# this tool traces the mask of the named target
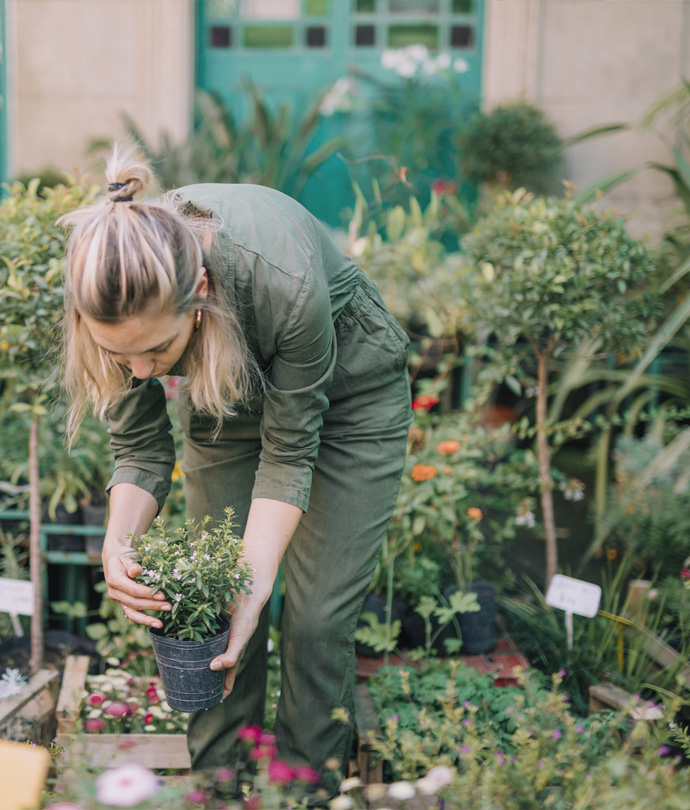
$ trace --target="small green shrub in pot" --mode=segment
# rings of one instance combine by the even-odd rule
[[[243,540],[234,533],[233,510],[227,508],[225,521],[214,528],[210,527],[211,518],[207,516],[198,524],[190,520],[173,532],[168,532],[164,521],[159,518],[154,521],[153,531],[138,538],[130,535],[134,545],[133,558],[143,569],[139,580],[150,587],[152,593],[162,590],[173,609],[167,613],[161,612],[162,630],[150,629],[150,636],[170,707],[184,711],[192,711],[217,705],[222,698],[224,671],[210,671],[209,664],[214,657],[225,652],[230,624],[225,614],[230,603],[235,604],[239,594],[248,592],[253,572],[243,557]]]

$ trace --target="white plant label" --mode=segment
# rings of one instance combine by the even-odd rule
[[[597,613],[601,597],[601,589],[598,585],[562,575],[553,575],[546,597],[546,604],[561,609],[567,612],[593,618]]]
[[[0,612],[5,612],[15,615],[33,615],[34,595],[34,587],[31,582],[7,578],[0,578]]]

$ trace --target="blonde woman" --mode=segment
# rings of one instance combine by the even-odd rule
[[[350,752],[350,728],[332,717],[333,709],[344,708],[354,717],[354,630],[397,496],[411,414],[407,370],[407,337],[386,310],[377,289],[348,257],[339,251],[321,224],[294,200],[272,189],[248,185],[197,185],[180,189],[152,203],[137,199],[153,180],[149,167],[115,148],[108,164],[108,199],[62,218],[72,229],[69,239],[65,342],[66,384],[73,403],[70,428],[72,435],[88,405],[109,420],[115,459],[103,562],[109,595],[120,603],[131,622],[161,626],[146,610],[171,608],[162,592],[153,596],[135,579],[141,571],[129,561],[127,533],[145,533],[166,498],[175,461],[163,388],[156,378],[168,374],[182,377],[179,411],[184,434],[184,483],[188,516],[198,520],[206,514],[222,519],[226,505],[235,507],[255,576],[252,591],[234,610],[228,650],[210,665],[226,670],[225,700],[219,707],[191,716],[188,740],[194,768],[233,765],[241,726],[262,725],[267,663],[268,601],[282,560],[285,583],[281,649],[282,683],[276,723],[278,752],[289,762],[309,764],[321,774],[321,788],[333,796],[341,775],[324,764],[336,758],[344,768]]]

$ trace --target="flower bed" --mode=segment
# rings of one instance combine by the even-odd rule
[[[83,656],[69,656],[66,661],[65,673],[58,703],[58,744],[74,746],[83,743],[88,747],[90,758],[94,765],[112,766],[134,762],[149,768],[189,769],[190,761],[186,739],[187,716],[171,710],[167,703],[158,677],[130,677],[124,670],[110,669],[103,675],[91,676],[87,675],[89,659]]]
[[[0,737],[7,739],[29,739],[33,742],[47,746],[55,734],[56,716],[56,703],[59,685],[59,673],[55,670],[44,670],[38,672],[26,683],[19,677],[17,670],[7,670],[3,676],[2,685],[6,688],[0,692]]]

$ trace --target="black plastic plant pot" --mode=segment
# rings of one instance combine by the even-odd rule
[[[496,647],[497,641],[496,612],[496,584],[484,581],[476,581],[471,584],[470,591],[476,594],[480,608],[478,612],[459,613],[457,617],[459,623],[463,642],[461,653],[465,655],[476,655],[490,652]]]
[[[211,660],[226,651],[230,627],[229,619],[222,615],[221,622],[222,628],[220,633],[202,642],[176,639],[164,636],[161,630],[150,628],[150,636],[167,701],[171,708],[184,712],[192,712],[211,708],[221,703],[226,670],[214,671],[209,668]]]

